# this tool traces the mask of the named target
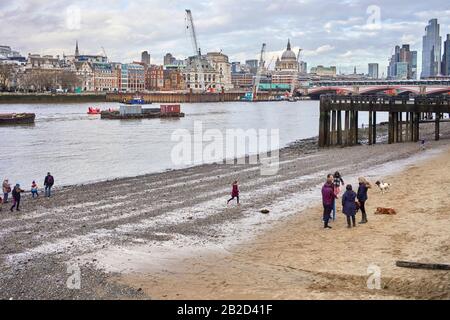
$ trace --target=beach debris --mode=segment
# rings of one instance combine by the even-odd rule
[[[449,264],[445,264],[425,263],[412,262],[404,261],[397,261],[396,264],[397,267],[409,268],[420,269],[441,270],[450,270],[450,266]]]
[[[375,214],[393,215],[396,215],[397,213],[395,209],[391,208],[386,208],[378,207],[375,212]]]
[[[261,208],[260,213],[264,214],[268,214],[270,211],[267,209],[262,209]]]

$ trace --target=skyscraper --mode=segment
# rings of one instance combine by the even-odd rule
[[[76,42],[75,57],[77,57],[81,54],[79,54],[78,39]]]
[[[164,65],[170,65],[174,64],[174,63],[176,59],[171,53],[167,53],[164,57]]]
[[[395,51],[390,60],[388,68],[388,79],[417,79],[417,51],[410,51],[410,46],[407,44],[403,44],[401,48],[398,46],[395,47]]]
[[[369,78],[374,79],[378,79],[379,77],[379,64],[377,63],[369,63],[368,66],[368,74]]]
[[[445,42],[444,43],[444,50],[442,61],[442,75],[449,76],[450,76],[450,34],[447,34],[447,37]]]
[[[435,76],[440,75],[441,71],[441,48],[442,38],[440,35],[440,26],[438,23],[437,19],[431,19],[429,23],[425,29],[426,34],[423,37],[422,65],[422,69],[421,78],[426,78]]]
[[[141,62],[147,65],[150,65],[150,53],[149,55],[148,51],[143,51],[141,55]]]

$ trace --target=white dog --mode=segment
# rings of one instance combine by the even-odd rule
[[[391,185],[389,183],[385,183],[382,181],[378,181],[375,183],[380,189],[382,194],[383,194],[388,191],[389,191]]]

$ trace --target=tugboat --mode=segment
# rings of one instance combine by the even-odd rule
[[[18,125],[29,124],[33,124],[35,120],[35,114],[33,113],[13,113],[11,114],[0,114],[0,125]]]

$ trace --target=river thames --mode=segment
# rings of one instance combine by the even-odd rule
[[[45,175],[49,171],[54,175],[58,185],[70,185],[157,172],[177,168],[171,158],[171,152],[177,142],[170,138],[177,128],[193,131],[194,123],[202,123],[203,130],[217,129],[224,133],[228,129],[268,129],[279,129],[279,148],[297,140],[317,136],[318,130],[319,101],[301,101],[296,103],[286,102],[272,102],[250,103],[235,102],[203,104],[182,104],[182,111],[187,115],[183,118],[176,119],[114,120],[101,120],[99,116],[86,115],[88,107],[117,108],[118,104],[111,103],[83,104],[26,104],[0,105],[0,112],[32,112],[36,114],[36,123],[31,126],[0,127],[1,144],[0,161],[0,173],[2,178],[8,177],[11,183],[19,183],[26,187],[34,180],[41,184]],[[363,115],[359,123],[368,123]],[[151,106],[158,107],[158,103]]]

